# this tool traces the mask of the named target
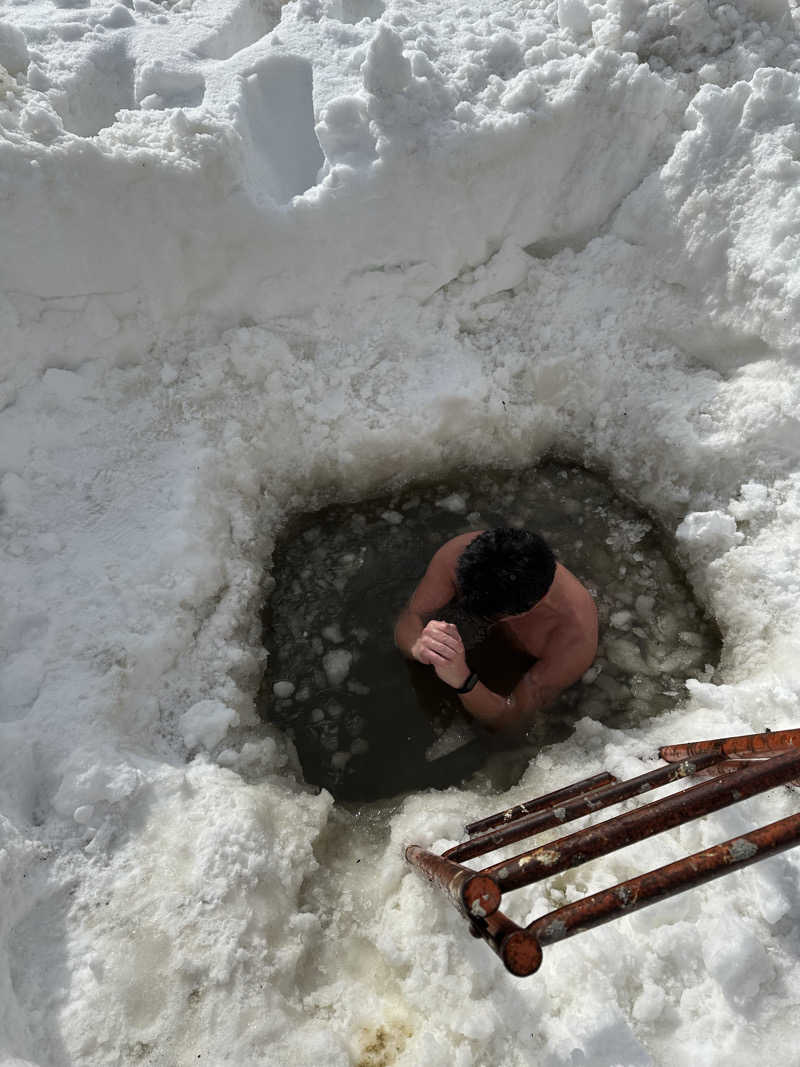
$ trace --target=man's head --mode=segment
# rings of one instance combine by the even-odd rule
[[[496,528],[483,532],[468,545],[459,557],[456,568],[456,580],[459,592],[458,603],[465,611],[480,618],[495,621],[499,618],[522,614],[530,609],[544,597],[550,588],[555,574],[556,560],[553,551],[539,535],[526,530],[511,528]]]

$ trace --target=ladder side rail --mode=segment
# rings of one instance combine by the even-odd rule
[[[706,769],[712,768],[724,758],[719,754],[707,754],[679,763],[668,763],[626,781],[605,786],[545,811],[520,817],[504,826],[475,836],[443,853],[444,857],[460,862],[485,854],[556,826],[564,825],[581,817]]]
[[[543,845],[485,868],[482,872],[494,879],[502,892],[519,888],[612,852],[791,781],[800,774],[800,751],[792,751],[744,767],[738,772],[715,778]]]
[[[719,752],[730,758],[744,758],[749,757],[766,758],[800,748],[800,729],[789,729],[700,741],[682,744],[663,746],[659,749],[659,756],[670,763],[710,752]]]
[[[531,800],[514,806],[466,825],[465,833],[471,835],[484,832],[523,816],[542,810],[574,797],[616,782],[616,777],[605,771],[598,774]]]
[[[688,890],[794,847],[800,846],[800,814],[796,814],[750,832],[566,905],[532,922],[526,929],[533,934],[542,946],[553,943]]]

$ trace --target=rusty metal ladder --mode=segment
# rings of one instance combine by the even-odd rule
[[[542,963],[542,947],[657,902],[800,844],[800,814],[793,815],[566,905],[539,918],[522,928],[499,910],[503,893],[534,883],[760,793],[800,779],[800,728],[661,747],[659,756],[666,764],[624,782],[605,772],[465,826],[469,839],[439,855],[409,844],[405,858],[449,897],[468,922],[472,935],[485,939],[513,975],[528,976]],[[462,863],[664,785],[698,774],[710,779],[476,871]]]

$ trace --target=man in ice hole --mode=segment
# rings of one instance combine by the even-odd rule
[[[434,555],[425,574],[396,624],[395,643],[409,658],[432,667],[439,679],[457,693],[466,712],[490,730],[519,730],[589,669],[597,650],[597,611],[589,591],[557,560],[547,543],[535,533],[511,527],[462,534],[445,543]]]

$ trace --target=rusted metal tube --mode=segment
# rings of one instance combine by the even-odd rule
[[[737,759],[723,759],[706,769],[697,771],[697,777],[701,779],[712,777],[719,777],[733,773],[738,773],[744,766],[759,765],[763,766],[763,760],[747,758]]]
[[[534,935],[525,929],[520,927],[499,910],[485,919],[473,921],[470,928],[473,935],[484,939],[499,957],[508,971],[518,977],[525,977],[535,972],[541,964],[542,958],[541,949]]]
[[[504,810],[466,825],[465,832],[470,835],[482,833],[498,826],[504,825],[520,817],[551,807],[574,797],[617,781],[616,777],[608,772],[602,772],[574,784]]]
[[[417,868],[431,881],[444,891],[462,914],[468,919],[485,918],[498,910],[501,899],[501,893],[498,886],[491,876],[478,873],[415,845],[409,845],[405,851],[406,860]]]
[[[486,868],[482,873],[494,878],[503,892],[527,885],[611,852],[790,781],[800,773],[800,751],[791,751],[762,762],[743,767],[739,773],[713,779],[582,830]]]
[[[713,752],[719,753],[729,758],[763,758],[770,757],[800,748],[800,728],[780,731],[768,731],[761,733],[728,737],[675,745],[665,746],[659,749],[659,756],[666,761],[675,762],[698,755]]]
[[[542,946],[549,944],[634,911],[742,868],[800,844],[800,813],[740,836],[562,907],[534,921],[526,928]]]
[[[485,854],[555,826],[563,825],[578,818],[658,787],[713,766],[724,758],[712,753],[676,764],[663,765],[627,781],[615,783],[592,791],[548,810],[522,816],[502,827],[474,837],[446,851],[443,856],[458,862],[477,856]]]

